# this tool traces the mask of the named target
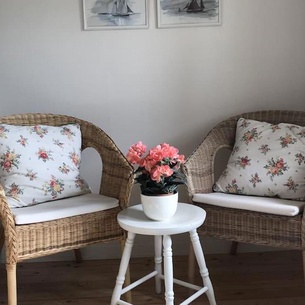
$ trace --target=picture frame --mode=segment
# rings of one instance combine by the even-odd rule
[[[221,4],[221,0],[177,0],[157,0],[157,27],[160,28],[186,27],[205,26],[214,26],[221,25],[221,15],[222,11]]]
[[[125,29],[145,29],[149,27],[148,18],[148,0],[83,0],[83,10],[84,26],[84,30],[102,30]]]

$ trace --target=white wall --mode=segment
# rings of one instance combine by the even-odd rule
[[[263,109],[287,109],[304,110],[305,88],[305,0],[223,0],[222,26],[166,29],[156,29],[156,2],[149,0],[150,29],[136,30],[83,31],[82,0],[0,0],[0,115],[28,112],[49,112],[73,115],[91,121],[105,130],[124,152],[136,141],[141,140],[149,146],[164,142],[177,146],[187,156],[199,143],[211,127],[224,118],[242,112]],[[83,163],[84,174],[90,176],[95,167],[89,152]],[[207,244],[207,252],[222,251],[215,241]],[[133,204],[139,199],[136,193],[133,197]]]

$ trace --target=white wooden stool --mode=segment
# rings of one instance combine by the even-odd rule
[[[112,296],[111,305],[133,305],[122,300],[120,296],[155,276],[156,289],[156,293],[161,293],[161,280],[163,279],[165,283],[165,297],[166,305],[174,305],[174,298],[173,283],[196,290],[196,292],[179,305],[187,305],[204,293],[206,292],[210,305],[216,305],[214,293],[212,285],[206,265],[204,255],[196,229],[203,224],[207,213],[203,209],[190,204],[178,203],[177,211],[171,219],[164,221],[154,221],[147,218],[143,212],[141,205],[135,205],[124,210],[118,214],[118,221],[121,227],[129,233],[126,241],[114,290]],[[173,278],[172,245],[171,235],[184,233],[189,232],[194,251],[203,281],[203,286],[199,286]],[[123,288],[124,281],[130,258],[135,236],[137,234],[155,236],[155,270],[147,275]],[[164,275],[162,273],[162,238],[163,241]]]

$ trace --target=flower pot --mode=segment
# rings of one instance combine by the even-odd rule
[[[150,196],[144,195],[141,194],[141,201],[143,208],[144,214],[148,217],[153,220],[161,221],[169,219],[174,215],[177,209],[178,199],[178,193],[174,193],[176,194],[159,194]]]

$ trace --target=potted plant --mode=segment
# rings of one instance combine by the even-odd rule
[[[163,220],[173,216],[177,208],[178,196],[178,185],[185,184],[186,180],[185,176],[182,172],[180,167],[185,161],[184,155],[180,155],[178,149],[166,143],[160,144],[152,148],[147,153],[147,147],[140,141],[130,147],[127,154],[127,158],[130,163],[134,165],[138,165],[138,167],[135,171],[135,179],[136,183],[140,184],[141,194],[141,202],[143,206],[144,213],[149,217],[156,220]],[[163,206],[163,202],[168,211],[168,215],[158,215],[162,212]]]

